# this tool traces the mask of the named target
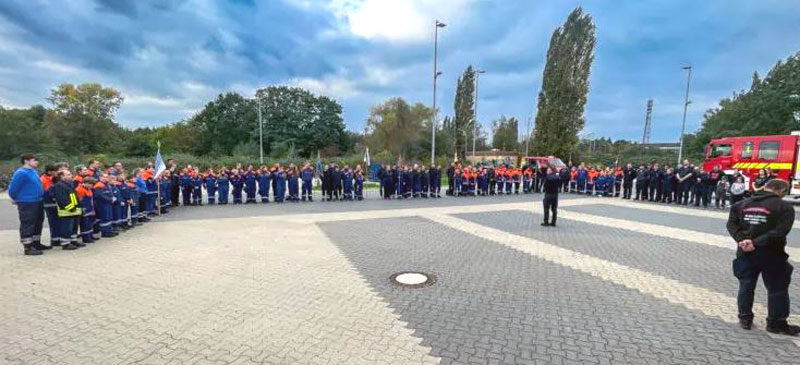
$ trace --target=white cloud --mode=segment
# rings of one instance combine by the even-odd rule
[[[406,41],[415,42],[429,40],[432,36],[434,20],[438,18],[446,23],[450,19],[460,17],[466,10],[469,0],[332,0],[329,7],[336,16],[343,21],[350,33],[369,39],[385,39],[391,41]]]
[[[352,98],[360,93],[352,80],[341,76],[325,76],[324,78],[318,79],[305,77],[299,78],[294,78],[289,81],[290,85],[306,89],[316,94],[330,97],[338,100]]]
[[[146,107],[178,107],[183,106],[183,102],[180,100],[172,98],[161,98],[149,95],[133,94],[124,95],[125,100],[123,105],[127,106]]]
[[[81,71],[79,68],[68,65],[54,61],[50,60],[41,60],[34,62],[34,65],[42,69],[62,74],[73,74],[78,73]]]

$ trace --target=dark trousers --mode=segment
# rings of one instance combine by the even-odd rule
[[[628,199],[630,199],[632,192],[632,183],[624,183],[623,186],[623,198]]]
[[[683,182],[678,185],[676,200],[676,204],[682,204],[686,205],[688,204],[690,192],[693,188],[687,183]]]
[[[178,184],[173,183],[171,187],[170,194],[170,198],[172,206],[179,206],[180,201],[179,203],[180,188]]]
[[[57,222],[56,224],[57,216],[57,210],[54,204],[53,206],[49,207],[45,207],[44,210],[50,232],[50,240],[51,244],[61,244],[56,239],[55,241],[56,236],[54,232],[57,228]]]
[[[552,225],[556,224],[557,215],[558,199],[558,194],[546,194],[543,199],[544,215],[544,223],[548,223]],[[552,221],[549,220],[550,212],[552,212]]]
[[[649,189],[648,196],[648,200],[651,201],[655,201],[657,197],[657,189],[658,191],[656,184],[650,183],[648,189]]]
[[[737,298],[739,315],[739,319],[753,319],[753,314],[752,310],[754,298],[754,291],[761,273],[768,295],[768,314],[767,319],[768,323],[779,324],[785,323],[789,315],[790,301],[788,292],[793,266],[787,262],[785,258],[777,258],[773,260],[754,260],[751,255],[743,255],[733,260],[733,274],[739,281],[739,289]]]
[[[312,199],[312,180],[303,180],[302,183],[302,190],[301,197],[302,195],[302,200],[306,200],[306,198],[311,199]]]
[[[182,188],[183,205],[187,206],[191,205],[192,189],[193,188],[187,187]]]
[[[642,184],[637,184],[636,197],[637,200],[647,200],[648,198],[648,189],[646,185]]]
[[[36,243],[40,243],[41,237],[40,239],[44,220],[44,209],[43,202],[16,202],[20,223],[19,234],[20,232],[20,241],[24,246]],[[51,233],[53,229],[51,226]]]

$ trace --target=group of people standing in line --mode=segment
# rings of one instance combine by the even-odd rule
[[[293,163],[283,167],[277,163],[270,167],[262,165],[257,168],[250,164],[245,168],[240,164],[233,168],[223,167],[217,172],[210,168],[203,172],[189,165],[179,170],[174,161],[168,160],[169,169],[165,173],[170,179],[169,195],[170,205],[175,206],[180,205],[179,196],[182,196],[182,205],[203,205],[204,195],[209,206],[217,203],[223,205],[228,204],[231,194],[233,204],[269,203],[272,191],[272,202],[280,203],[285,202],[313,201],[313,189],[316,172],[313,166],[309,163],[298,169]],[[363,200],[363,188],[365,177],[362,169],[359,165],[352,169],[347,165],[342,168],[334,164],[324,166],[321,178],[322,200]]]

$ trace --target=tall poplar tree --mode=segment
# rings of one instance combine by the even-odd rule
[[[595,27],[591,16],[578,7],[569,16],[564,24],[553,32],[548,49],[546,65],[543,74],[542,88],[538,96],[538,111],[536,117],[533,151],[539,155],[567,156],[578,144],[578,134],[583,128],[585,123],[584,110],[589,89],[590,68],[594,57],[595,37]]]
[[[454,103],[454,115],[452,128],[455,133],[456,149],[459,151],[460,159],[464,159],[464,145],[472,143],[472,137],[475,120],[475,69],[470,65],[458,79]]]

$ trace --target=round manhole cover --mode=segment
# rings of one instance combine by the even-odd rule
[[[432,285],[436,281],[435,277],[431,274],[419,272],[402,272],[394,274],[390,277],[390,281],[395,284],[400,286],[417,288]]]

